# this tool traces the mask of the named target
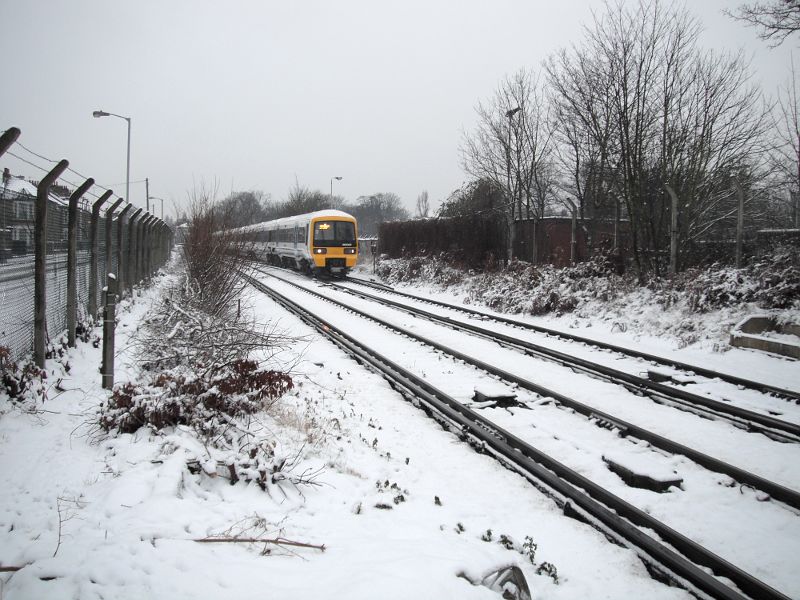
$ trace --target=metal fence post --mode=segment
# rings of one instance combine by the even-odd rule
[[[67,268],[67,299],[66,312],[68,347],[75,347],[75,343],[77,319],[77,249],[78,227],[78,203],[80,199],[94,183],[94,178],[89,178],[70,195],[68,206],[68,245]]]
[[[742,268],[744,216],[744,191],[737,178],[734,178],[734,183],[736,190],[738,204],[737,209],[737,225],[736,236],[735,259],[735,264],[736,268]]]
[[[675,275],[678,270],[678,206],[679,202],[678,197],[674,190],[668,183],[664,185],[671,199],[670,222],[670,254],[669,275]]]
[[[151,216],[149,213],[145,213],[140,220],[137,231],[137,280],[141,282],[144,278],[145,266],[144,262],[146,237],[145,236],[147,224],[149,221]]]
[[[17,140],[21,133],[20,129],[15,127],[11,127],[4,132],[0,137],[0,156],[2,156]]]
[[[162,263],[164,235],[164,222],[158,218],[153,228],[153,251],[151,263],[151,270],[153,274],[159,269]]]
[[[98,248],[99,244],[98,237],[99,213],[102,206],[113,193],[110,189],[102,194],[98,200],[93,203],[90,224],[90,265],[89,282],[88,305],[88,311],[90,318],[94,320],[97,316],[97,295],[98,273]]]
[[[124,245],[123,243],[124,239],[123,235],[124,231],[124,219],[127,213],[134,205],[129,204],[118,214],[117,229],[117,289],[121,298],[123,292],[127,266],[124,262],[125,253],[123,249]]]
[[[105,245],[106,265],[104,270],[106,274],[115,271],[113,267],[113,258],[114,254],[113,249],[113,213],[125,199],[118,198],[111,207],[108,208],[105,214]]]
[[[151,229],[151,238],[150,265],[151,277],[154,276],[157,270],[160,259],[160,255],[161,239],[163,222],[159,219],[156,218]]]
[[[144,279],[149,280],[152,274],[151,267],[151,259],[152,232],[153,224],[157,221],[155,217],[151,215],[146,222],[143,234],[143,246],[142,275]]]
[[[149,223],[152,215],[146,214],[141,221],[139,228],[139,253],[138,257],[139,271],[140,282],[146,278],[146,256],[147,234]]]
[[[125,275],[125,287],[132,293],[133,287],[137,280],[137,276],[138,262],[137,258],[138,246],[138,229],[140,226],[141,216],[144,209],[138,208],[130,216],[128,222],[128,234],[127,253]],[[120,281],[120,294],[124,288]]]
[[[105,389],[112,389],[114,382],[114,357],[115,313],[117,298],[117,280],[113,273],[107,273],[107,285],[104,289],[105,294],[103,324],[103,342],[101,371],[102,379],[102,387]]]
[[[147,232],[148,225],[152,217],[153,216],[146,212],[140,222],[138,232],[139,240],[137,261],[138,259],[138,269],[139,281],[143,281],[146,276],[146,254]]]
[[[47,243],[47,213],[50,187],[66,169],[69,164],[67,160],[61,160],[40,182],[37,188],[37,197],[35,214],[34,241],[35,252],[34,271],[34,363],[43,370],[45,366],[46,309],[46,265]]]
[[[6,229],[6,213],[8,209],[5,205],[5,199],[0,195],[0,215],[2,219],[0,225],[0,252],[0,263],[4,263],[7,259],[8,232]],[[0,156],[2,156],[16,141],[21,133],[19,129],[15,127],[11,127],[4,132],[0,137]]]

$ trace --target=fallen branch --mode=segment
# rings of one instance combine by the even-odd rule
[[[309,548],[317,549],[324,552],[325,550],[325,545],[318,545],[288,540],[281,538],[272,538],[274,539],[262,538],[224,537],[207,537],[192,540],[199,543],[268,543],[278,545]]]
[[[15,572],[20,570],[25,567],[21,566],[0,566],[0,572]]]

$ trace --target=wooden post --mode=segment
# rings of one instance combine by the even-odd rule
[[[100,209],[112,194],[112,190],[106,190],[92,206],[90,226],[90,263],[88,303],[88,314],[93,321],[97,316],[98,305],[97,300],[98,272],[98,250],[99,242],[98,238],[99,218]]]
[[[134,205],[128,204],[119,214],[117,221],[117,286],[118,293],[121,298],[124,288],[124,282],[127,275],[127,266],[124,261],[125,254],[124,237],[124,221],[126,214]]]
[[[734,183],[736,190],[738,203],[737,218],[736,243],[735,254],[735,264],[736,268],[742,268],[743,238],[744,214],[744,191],[737,178],[734,178]]]
[[[670,232],[670,255],[669,274],[674,276],[677,272],[678,250],[678,199],[677,195],[673,189],[668,183],[664,185],[671,199],[671,208],[670,215],[671,219]]]
[[[46,310],[46,266],[47,244],[47,213],[50,187],[67,168],[69,164],[67,160],[61,160],[40,182],[37,188],[37,197],[35,214],[34,241],[35,253],[34,270],[34,363],[43,370],[45,366]]]
[[[104,289],[105,297],[104,303],[103,334],[102,365],[101,364],[102,386],[105,389],[112,389],[114,382],[114,356],[115,316],[117,297],[117,280],[113,273],[107,273],[107,285]]]
[[[75,347],[75,342],[77,319],[77,251],[78,229],[78,203],[80,199],[94,183],[93,179],[89,178],[70,195],[68,206],[68,246],[67,269],[67,298],[66,315],[68,342],[68,347]]]

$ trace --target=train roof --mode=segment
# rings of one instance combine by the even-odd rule
[[[244,232],[262,230],[268,226],[271,227],[294,224],[299,221],[306,222],[316,218],[343,218],[356,219],[351,215],[341,210],[327,209],[283,218],[245,226],[238,230]]]

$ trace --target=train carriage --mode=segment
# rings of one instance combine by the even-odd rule
[[[245,227],[240,230],[243,238],[252,244],[251,250],[256,257],[275,265],[294,268],[314,274],[324,273],[343,277],[355,266],[358,256],[357,227],[356,219],[347,213],[337,210],[324,210],[275,220]]]

